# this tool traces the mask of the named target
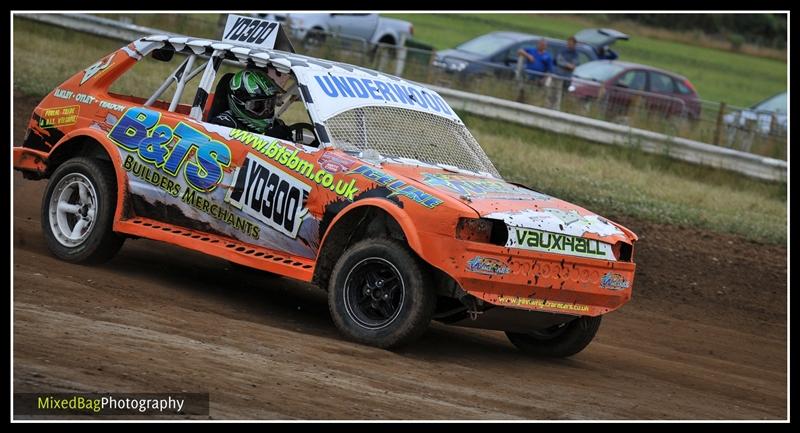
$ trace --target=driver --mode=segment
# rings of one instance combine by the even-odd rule
[[[224,126],[248,131],[286,140],[292,140],[292,134],[290,128],[280,119],[275,116],[276,99],[283,91],[266,73],[256,69],[243,69],[235,74],[230,80],[228,96],[229,109],[220,113],[210,120],[210,122]]]

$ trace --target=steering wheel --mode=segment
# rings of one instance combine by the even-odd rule
[[[314,127],[309,123],[301,122],[290,125],[289,128],[292,132],[293,139],[295,143],[302,143],[308,146],[314,147],[318,147],[320,144],[320,142],[316,135]],[[311,143],[305,143],[303,131],[307,131],[306,130],[310,132],[314,139]]]

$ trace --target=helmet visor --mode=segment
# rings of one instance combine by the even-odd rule
[[[275,96],[264,98],[251,99],[243,102],[234,96],[234,99],[236,99],[248,114],[258,119],[265,119],[273,117],[275,110]]]

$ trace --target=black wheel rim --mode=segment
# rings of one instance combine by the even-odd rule
[[[367,258],[357,263],[347,275],[344,285],[344,302],[347,313],[359,326],[373,330],[384,328],[393,322],[397,317],[402,309],[405,298],[404,282],[397,268],[387,260],[380,258]]]

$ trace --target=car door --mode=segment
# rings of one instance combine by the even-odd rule
[[[645,71],[640,69],[630,69],[620,74],[609,83],[607,104],[609,109],[613,112],[619,114],[626,114],[632,105],[637,105],[641,99],[645,97],[645,92],[647,85],[647,75]]]
[[[499,78],[510,79],[515,76],[518,58],[518,54],[517,53],[520,48],[527,48],[531,46],[535,46],[535,41],[527,41],[514,43],[504,48],[490,58],[487,67],[491,67],[493,74]]]
[[[677,92],[672,77],[663,73],[655,71],[649,71],[649,86],[647,98],[648,103],[647,106],[648,110],[666,115],[679,115],[685,111],[686,103],[680,98],[676,97]]]
[[[375,13],[334,13],[330,15],[330,32],[337,33],[349,37],[353,37],[370,41],[377,28],[379,19],[379,15]]]
[[[700,116],[701,105],[696,93],[691,85],[687,80],[673,77],[673,80],[676,91],[675,97],[681,99],[685,103],[686,113],[681,113],[689,115],[692,118],[696,118]]]

